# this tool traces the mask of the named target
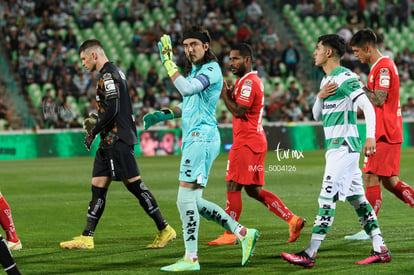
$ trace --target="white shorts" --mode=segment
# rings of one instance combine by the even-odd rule
[[[348,145],[343,145],[336,149],[331,149],[327,151],[325,155],[326,163],[322,186],[320,194],[321,197],[332,199],[338,193],[338,200],[345,201],[347,197],[355,195],[364,195],[364,190],[361,171],[359,167],[360,152],[350,152]]]

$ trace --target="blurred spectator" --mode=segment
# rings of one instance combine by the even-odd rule
[[[91,11],[89,16],[93,22],[94,23],[99,22],[103,22],[103,19],[106,13],[104,9],[101,8],[101,5],[103,5],[99,2],[95,2],[93,9]]]
[[[282,56],[282,61],[285,63],[286,67],[286,75],[290,75],[296,76],[296,72],[298,63],[299,63],[300,59],[299,51],[295,48],[293,42],[289,40],[286,49],[283,51]]]
[[[282,88],[281,89],[280,84],[279,82],[275,82],[274,85],[273,89],[270,93],[270,99],[274,99],[274,98],[278,97],[280,98],[284,96],[284,92]]]
[[[69,22],[69,15],[64,12],[60,7],[56,7],[54,12],[51,17],[52,22],[53,22],[55,30],[56,29],[67,28],[67,26]]]
[[[393,0],[386,0],[385,7],[385,12],[384,10],[385,16],[386,26],[385,26],[388,31],[393,24],[394,26],[395,15],[397,11],[397,8]]]
[[[68,49],[76,49],[77,51],[78,47],[77,38],[75,34],[74,36],[73,30],[72,28],[68,28],[68,31],[64,40],[63,41],[63,45]]]
[[[297,8],[299,12],[299,15],[303,18],[307,16],[313,16],[313,12],[312,14],[313,8],[313,4],[311,3],[307,0],[300,0],[299,4],[297,4]]]
[[[243,22],[242,22],[238,29],[236,34],[237,38],[240,42],[248,42],[250,38],[251,32],[250,28],[248,27],[247,23]]]
[[[363,13],[363,12],[358,9],[351,9],[346,17],[346,21],[349,25],[351,29],[352,30],[356,30],[363,29],[364,27],[365,21],[365,17]]]
[[[411,13],[411,0],[399,0],[397,6],[398,4],[397,8],[398,12],[397,11],[398,23],[398,28],[401,32],[403,26],[408,27],[408,20]]]
[[[409,111],[413,114],[414,114],[414,99],[412,97],[408,97],[407,99],[407,103],[406,104]]]
[[[10,111],[9,111],[7,106],[4,104],[3,99],[0,98],[0,119],[3,119],[7,121],[8,127],[12,126],[10,125],[12,124]]]
[[[123,1],[119,1],[116,8],[114,9],[114,13],[113,15],[114,19],[118,26],[122,21],[129,21],[129,15],[128,8],[124,5]]]
[[[281,65],[282,63],[278,56],[274,56],[269,65],[268,75],[271,77],[278,77],[282,76],[282,72]]]
[[[73,83],[76,87],[76,89],[78,92],[78,97],[81,96],[85,96],[87,95],[87,91],[91,82],[91,80],[87,78],[81,69],[79,69],[76,74],[73,78]]]
[[[156,105],[157,101],[156,97],[154,93],[154,87],[152,86],[148,86],[146,89],[145,94],[143,98],[143,105],[146,107],[156,108],[157,107]]]
[[[328,19],[332,16],[339,16],[340,12],[339,11],[338,5],[337,5],[336,1],[330,0],[326,0],[324,10],[324,14]]]
[[[169,108],[170,106],[170,99],[167,95],[165,91],[166,90],[161,90],[157,98],[157,104],[159,107],[160,108]]]
[[[222,109],[224,110],[221,110],[221,114],[220,115],[217,119],[217,122],[221,124],[226,124],[231,123],[231,119],[227,110],[226,109]]]
[[[77,121],[77,114],[75,110],[71,109],[70,104],[69,106],[68,102],[64,102],[59,108],[59,116],[60,122],[63,122],[63,124],[57,125],[61,128],[79,128],[80,126],[78,122]]]
[[[291,80],[288,87],[285,92],[285,96],[286,102],[290,103],[292,101],[298,102],[299,100],[300,92],[295,81],[296,80]]]
[[[262,35],[262,41],[269,44],[269,45],[272,49],[274,47],[277,42],[278,44],[279,39],[276,33],[271,25],[267,25],[266,28],[265,34]]]
[[[380,7],[378,1],[379,0],[372,0],[367,2],[367,10],[369,15],[370,23],[370,27],[375,29],[379,27],[380,27]]]
[[[154,65],[152,65],[149,70],[147,74],[146,83],[148,86],[155,87],[159,86],[160,82],[159,81],[159,75]]]
[[[247,14],[252,20],[256,22],[262,16],[263,12],[260,5],[255,0],[251,0],[250,4],[247,5]]]
[[[287,110],[286,108],[286,113],[289,119],[289,121],[298,121],[303,120],[304,115],[303,114],[301,110],[297,105],[295,101],[291,101],[288,105]]]

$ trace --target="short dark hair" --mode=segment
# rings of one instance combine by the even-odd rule
[[[345,52],[346,48],[345,41],[343,38],[336,34],[325,34],[327,35],[323,35],[318,38],[318,43],[321,42],[323,46],[327,46],[333,49],[336,55],[340,58]]]
[[[244,57],[249,56],[253,58],[253,51],[250,45],[246,43],[239,43],[231,48],[231,50],[239,51],[240,55]]]
[[[101,48],[103,50],[104,48],[101,42],[97,39],[88,39],[83,42],[79,48],[78,53],[80,56],[80,53],[85,51],[90,48],[95,47]]]
[[[377,42],[377,38],[375,34],[372,30],[368,29],[363,29],[354,34],[350,42],[350,44],[351,46],[362,47],[368,44],[368,45],[375,46]]]

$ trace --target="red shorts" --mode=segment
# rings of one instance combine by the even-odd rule
[[[249,185],[253,184],[258,185],[264,185],[264,163],[266,152],[260,153],[256,153],[251,150],[248,146],[244,146],[236,149],[231,149],[229,154],[227,166],[226,177],[225,181],[232,181],[244,185]]]
[[[401,152],[401,143],[393,144],[388,143],[383,141],[378,141],[376,144],[376,152],[373,156],[369,157],[365,157],[364,161],[363,170],[364,173],[371,173],[380,176],[390,177],[391,176],[399,175],[400,160]]]

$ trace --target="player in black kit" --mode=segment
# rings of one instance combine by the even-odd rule
[[[92,176],[92,199],[89,204],[86,225],[82,235],[65,242],[60,243],[60,247],[72,249],[80,248],[89,249],[94,248],[93,234],[104,209],[107,191],[112,180],[119,181],[121,180],[130,192],[135,195],[146,212],[156,222],[158,233],[153,243],[149,244],[146,248],[153,248],[164,247],[172,239],[176,237],[176,232],[163,217],[154,197],[141,179],[134,152],[134,145],[138,143],[132,107],[125,75],[121,70],[108,60],[100,40],[90,39],[83,42],[79,49],[79,53],[83,66],[89,71],[99,71],[96,95],[98,106],[98,118],[91,116],[85,120],[84,127],[87,131],[84,142],[87,149],[90,150],[91,145],[98,134],[100,134],[100,143],[95,158]]]

